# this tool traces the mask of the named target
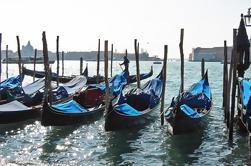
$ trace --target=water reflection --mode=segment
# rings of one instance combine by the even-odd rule
[[[37,121],[37,119],[30,119],[28,120],[15,123],[4,124],[0,124],[0,135],[10,134],[13,135],[21,133],[19,132],[23,130],[24,130],[25,127],[30,124],[35,124],[33,123]]]
[[[59,153],[65,150],[67,150],[67,146],[71,145],[69,144],[71,143],[67,144],[67,143],[65,140],[67,137],[80,127],[80,124],[76,125],[62,126],[55,126],[47,127],[47,132],[45,136],[44,143],[41,147],[42,148],[42,152],[39,158],[40,158],[40,160],[50,163],[54,163],[55,159],[54,156],[53,158],[54,153]]]
[[[123,160],[122,155],[128,153],[133,153],[133,152],[138,150],[140,147],[133,147],[132,144],[142,135],[139,128],[134,128],[136,129],[124,130],[109,132],[107,134],[107,141],[104,146],[106,147],[106,153],[101,157],[106,159],[108,165],[115,165],[119,164],[124,161]]]
[[[191,164],[195,162],[198,158],[199,157],[194,155],[196,151],[197,150],[198,150],[201,145],[203,141],[204,133],[203,127],[201,130],[199,130],[192,132],[176,135],[170,135],[170,133],[168,131],[165,137],[166,138],[163,142],[162,146],[167,153],[168,163],[172,165],[175,164],[182,164],[186,163],[187,164]]]

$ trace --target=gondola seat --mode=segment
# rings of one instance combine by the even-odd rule
[[[124,104],[118,105],[117,105],[113,108],[121,113],[128,115],[140,115],[143,113],[139,111],[130,106],[129,104],[125,103]]]
[[[77,112],[75,113],[80,112],[86,112],[87,110],[80,105],[80,104],[73,100],[69,100],[71,101],[66,102],[53,105],[52,104],[52,108],[54,108],[54,109],[62,111],[63,110],[65,112],[73,113]]]

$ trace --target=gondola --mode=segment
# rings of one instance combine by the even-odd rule
[[[27,120],[33,118],[37,118],[40,116],[41,112],[40,109],[41,111],[42,106],[40,105],[30,107],[16,100],[10,102],[9,103],[3,104],[0,107],[0,124],[5,124]]]
[[[35,71],[35,72],[32,70],[28,69],[23,66],[22,70],[23,74],[30,76],[35,76],[37,78],[44,78],[45,74],[45,72],[43,71]],[[90,77],[84,73],[87,73],[87,67],[84,72],[80,75],[82,75],[86,76],[87,80],[87,84],[93,84],[97,82],[97,76]],[[61,83],[65,83],[70,81],[71,80],[75,77],[77,76],[73,75],[71,76],[59,76],[58,79],[59,77],[59,82]],[[52,81],[57,81],[57,74],[55,73],[51,73],[51,77]],[[98,82],[102,82],[104,81],[104,77],[103,76],[99,76],[98,80],[100,81]]]
[[[20,86],[20,85],[22,82],[24,78],[21,74],[21,77],[19,74],[18,76],[14,76],[7,79],[1,82],[0,83],[0,89],[1,95],[5,90],[9,89],[13,89],[19,86]]]
[[[202,127],[203,127],[204,124],[206,120],[205,118],[209,113],[211,109],[212,105],[212,98],[211,89],[209,85],[208,78],[208,72],[206,72],[201,80],[191,86],[190,89],[184,92],[179,94],[178,97],[172,99],[172,101],[169,108],[165,111],[165,118],[167,122],[171,125],[171,130],[170,130],[172,134],[179,134],[196,130]]]
[[[128,129],[132,127],[138,127],[143,125],[147,123],[150,113],[156,109],[160,102],[161,95],[163,83],[162,72],[160,72],[160,74],[155,78],[151,80],[150,80],[144,84],[143,88],[139,89],[140,88],[135,88],[131,90],[124,95],[121,93],[118,100],[115,104],[110,103],[108,111],[105,116],[105,130],[107,131],[123,129]]]
[[[32,106],[36,105],[41,104],[43,96],[43,91],[42,91],[45,85],[45,81],[43,77],[33,82],[22,87],[22,86],[15,87],[14,89],[9,89],[4,92],[1,97],[0,104],[4,104],[11,101],[16,100],[20,101],[28,106]],[[77,76],[68,82],[63,84],[58,87],[53,89],[53,96],[52,94],[53,101],[57,101],[63,99],[63,98],[67,98],[74,95],[74,94],[78,92],[85,86],[86,82],[86,78],[83,76]]]
[[[27,69],[23,66],[22,70],[23,74],[30,76],[34,76],[34,74],[36,78],[43,78],[45,76],[45,72],[43,71],[35,71],[35,72],[31,70]],[[83,75],[87,77],[87,84],[93,84],[97,83],[97,78],[97,76],[91,76],[93,77],[88,76],[88,69],[86,66],[86,68],[82,74],[80,75]],[[59,76],[59,82],[64,83],[68,82],[69,81],[75,77],[77,76],[72,75],[74,76]],[[149,73],[140,74],[140,80],[146,79],[152,76],[153,74],[153,70],[151,65],[151,69]],[[128,78],[128,83],[135,83],[136,81],[136,75],[130,75]],[[56,73],[52,73],[51,75],[52,81],[57,81],[57,75]],[[98,83],[103,82],[104,82],[104,78],[103,76],[99,76],[98,80],[100,81]]]
[[[140,74],[140,80],[143,80],[149,78],[153,75],[153,68],[151,65],[151,69],[149,73],[146,73]],[[137,76],[135,75],[130,75],[128,79],[128,83],[131,84],[129,83],[133,83],[137,82]]]
[[[45,72],[43,71],[35,71],[35,72],[32,70],[28,69],[23,66],[22,67],[22,72],[24,75],[33,76],[31,77],[35,76],[35,78],[44,78],[45,76]],[[59,76],[59,81],[60,83],[64,83],[68,82],[74,78],[76,76]],[[51,73],[51,80],[53,81],[57,81],[57,74],[55,73]]]
[[[44,87],[44,78],[42,78],[24,86],[21,86],[21,84],[13,88],[8,88],[4,90],[6,91],[1,92],[1,97],[0,104],[4,104],[14,100],[25,101],[26,101],[29,106],[31,106],[30,105],[32,101],[30,100],[39,100],[38,98],[38,96],[40,96],[39,98],[42,98],[41,94],[38,94],[39,90],[43,89]],[[30,104],[28,104],[29,102]]]
[[[34,89],[38,90],[39,86],[44,86],[44,79],[40,79],[31,84],[30,84],[23,88],[23,94],[23,95],[19,97],[14,100],[3,103],[0,106],[0,124],[3,124],[17,122],[22,121],[33,118],[38,118],[39,116],[40,118],[42,105],[41,104],[44,96],[43,92],[37,91]],[[72,99],[73,95],[76,93],[80,92],[86,82],[86,78],[83,76],[78,76],[69,82],[53,90],[52,98],[52,102],[55,103],[61,102]],[[27,93],[24,92],[25,90]]]
[[[238,82],[239,84],[240,96],[240,100],[238,100],[238,105],[237,103],[238,111],[241,113],[239,114],[241,115],[237,116],[239,121],[238,121],[242,130],[245,132],[251,132],[251,84],[250,79],[246,78],[242,78],[240,77]]]
[[[82,122],[83,123],[99,118],[103,113],[105,107],[104,103],[105,89],[105,83],[101,83],[97,84],[92,84],[88,86],[85,90],[73,97],[73,99],[62,102],[55,104],[50,104],[44,101],[42,114],[41,119],[41,124],[45,126],[54,126],[69,125],[78,123]],[[116,101],[119,94],[127,83],[128,72],[123,72],[120,74],[118,74],[111,78],[109,82],[109,86],[112,92],[111,94],[112,101]]]

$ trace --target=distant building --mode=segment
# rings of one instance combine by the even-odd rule
[[[82,56],[83,60],[90,61],[96,61],[98,52],[96,51],[78,51],[80,52],[72,51],[68,51],[70,52],[65,52],[64,57],[65,60],[79,60]],[[25,59],[25,58],[32,57],[33,59],[34,55],[34,48],[31,44],[29,40],[26,46],[23,45],[21,51],[21,57]],[[152,57],[150,57],[148,52],[143,50],[141,50],[141,52],[139,55],[139,59],[143,61],[161,61],[161,59],[156,56]],[[118,53],[115,48],[115,51],[113,55],[113,59],[114,61],[119,60],[117,61],[122,61],[124,56],[125,56],[125,53]],[[11,50],[8,50],[8,57],[11,58],[16,58],[18,57],[18,53]],[[49,60],[56,60],[57,58],[56,53],[54,52],[48,51]],[[37,50],[37,58],[43,58],[43,51],[41,50]],[[128,53],[128,59],[131,60],[135,60],[135,54],[133,53]],[[102,50],[100,53],[100,60],[104,60],[104,53]],[[4,59],[6,55],[5,50],[2,50],[2,59]],[[61,59],[62,52],[60,52],[60,54],[59,58]],[[109,60],[110,58],[111,52],[109,52]]]
[[[97,56],[98,52],[96,51],[92,51],[88,52],[69,52],[65,53],[65,60],[79,60],[82,56],[83,60],[91,61],[95,61],[97,60]],[[161,61],[161,59],[155,56],[156,57],[150,57],[148,53],[147,52],[143,52],[139,54],[139,60],[146,61]],[[124,56],[125,56],[125,53],[122,53],[114,52],[113,56],[113,60],[116,61],[122,61]],[[128,53],[128,59],[131,60],[135,60],[135,54],[133,53]],[[104,53],[102,50],[100,53],[100,60],[104,60]],[[108,53],[108,58],[110,59],[111,52]]]
[[[26,46],[22,45],[24,46],[22,46],[21,55],[25,57],[26,57],[29,56],[27,57],[34,56],[34,49],[32,45],[31,45],[29,40]]]
[[[189,61],[201,61],[203,57],[205,61],[212,62],[220,62],[224,61],[224,47],[220,47],[206,48],[196,47],[198,48],[193,48],[191,55],[189,57]],[[228,61],[230,61],[230,56],[232,51],[232,47],[228,47],[227,50],[228,57]]]
[[[224,47],[220,47],[206,48],[197,47],[192,49],[192,53],[190,54],[189,55],[189,61],[201,61],[203,57],[205,61],[214,62],[223,62],[224,60]],[[230,62],[231,61],[232,47],[228,47],[227,50],[228,58],[228,62]],[[251,46],[250,48],[250,63],[251,61]],[[249,41],[251,44],[251,39]]]

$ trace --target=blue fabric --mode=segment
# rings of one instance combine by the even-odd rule
[[[62,112],[75,113],[83,112],[87,112],[87,110],[80,105],[80,104],[73,100],[71,100],[69,101],[57,104],[53,104],[52,107],[53,108],[58,110]]]
[[[162,80],[158,77],[154,79],[148,81],[142,89],[145,93],[153,95],[160,97],[162,92]]]
[[[53,90],[53,101],[55,101],[68,97],[69,95],[66,89],[62,86],[58,87],[54,92]]]
[[[245,107],[247,107],[251,94],[251,84],[248,80],[244,79],[240,81],[242,82],[241,83],[242,89],[241,87],[242,93],[242,102]]]
[[[155,107],[160,101],[161,94],[162,90],[162,81],[159,76],[157,78],[150,80],[144,85],[142,89],[133,89],[123,96],[121,95],[117,104],[115,107],[117,111],[122,112],[129,115],[139,115],[143,113],[141,112],[139,112],[149,108],[151,108],[150,109]]]
[[[179,105],[185,104],[190,107],[192,108],[196,108],[205,109],[209,110],[211,106],[211,100],[212,96],[207,77],[207,72],[206,74],[203,78],[203,79],[192,85],[190,89],[187,91],[181,94],[180,98],[179,99]]]
[[[6,88],[14,88],[20,85],[20,84],[23,80],[24,77],[22,76],[18,76],[14,77],[11,77],[1,82],[0,83],[0,90]]]
[[[137,115],[135,116],[140,115],[143,113],[135,109],[126,103],[123,104],[117,105],[113,108],[116,110],[127,115]]]
[[[241,92],[242,96],[241,97],[243,98],[241,98],[243,106],[246,108],[246,112],[244,112],[245,115],[244,118],[245,123],[246,121],[249,117],[251,112],[250,107],[251,109],[251,102],[249,101],[251,96],[251,84],[248,80],[244,79],[242,80],[241,81]]]
[[[207,79],[203,79],[198,82],[192,85],[189,91],[190,91],[192,95],[196,95],[202,93],[203,93],[209,98],[211,98],[211,93],[208,81]]]
[[[109,87],[112,91],[115,96],[119,95],[119,94],[123,88],[127,83],[127,79],[129,75],[129,73],[127,72],[123,72],[120,74],[118,74],[113,77],[109,80]],[[92,84],[88,86],[91,87],[96,87],[100,89],[100,90],[104,92],[106,87],[106,86],[104,82],[97,84]]]
[[[202,93],[195,95],[190,94],[192,93],[186,92],[184,93],[183,93],[180,99],[179,103],[180,105],[185,104],[193,108],[206,108],[207,110],[210,109],[212,100],[210,99],[203,93]]]
[[[199,113],[187,105],[185,104],[184,104],[180,106],[180,110],[184,112],[185,114],[191,118],[200,118],[204,116],[206,114],[200,113]]]

